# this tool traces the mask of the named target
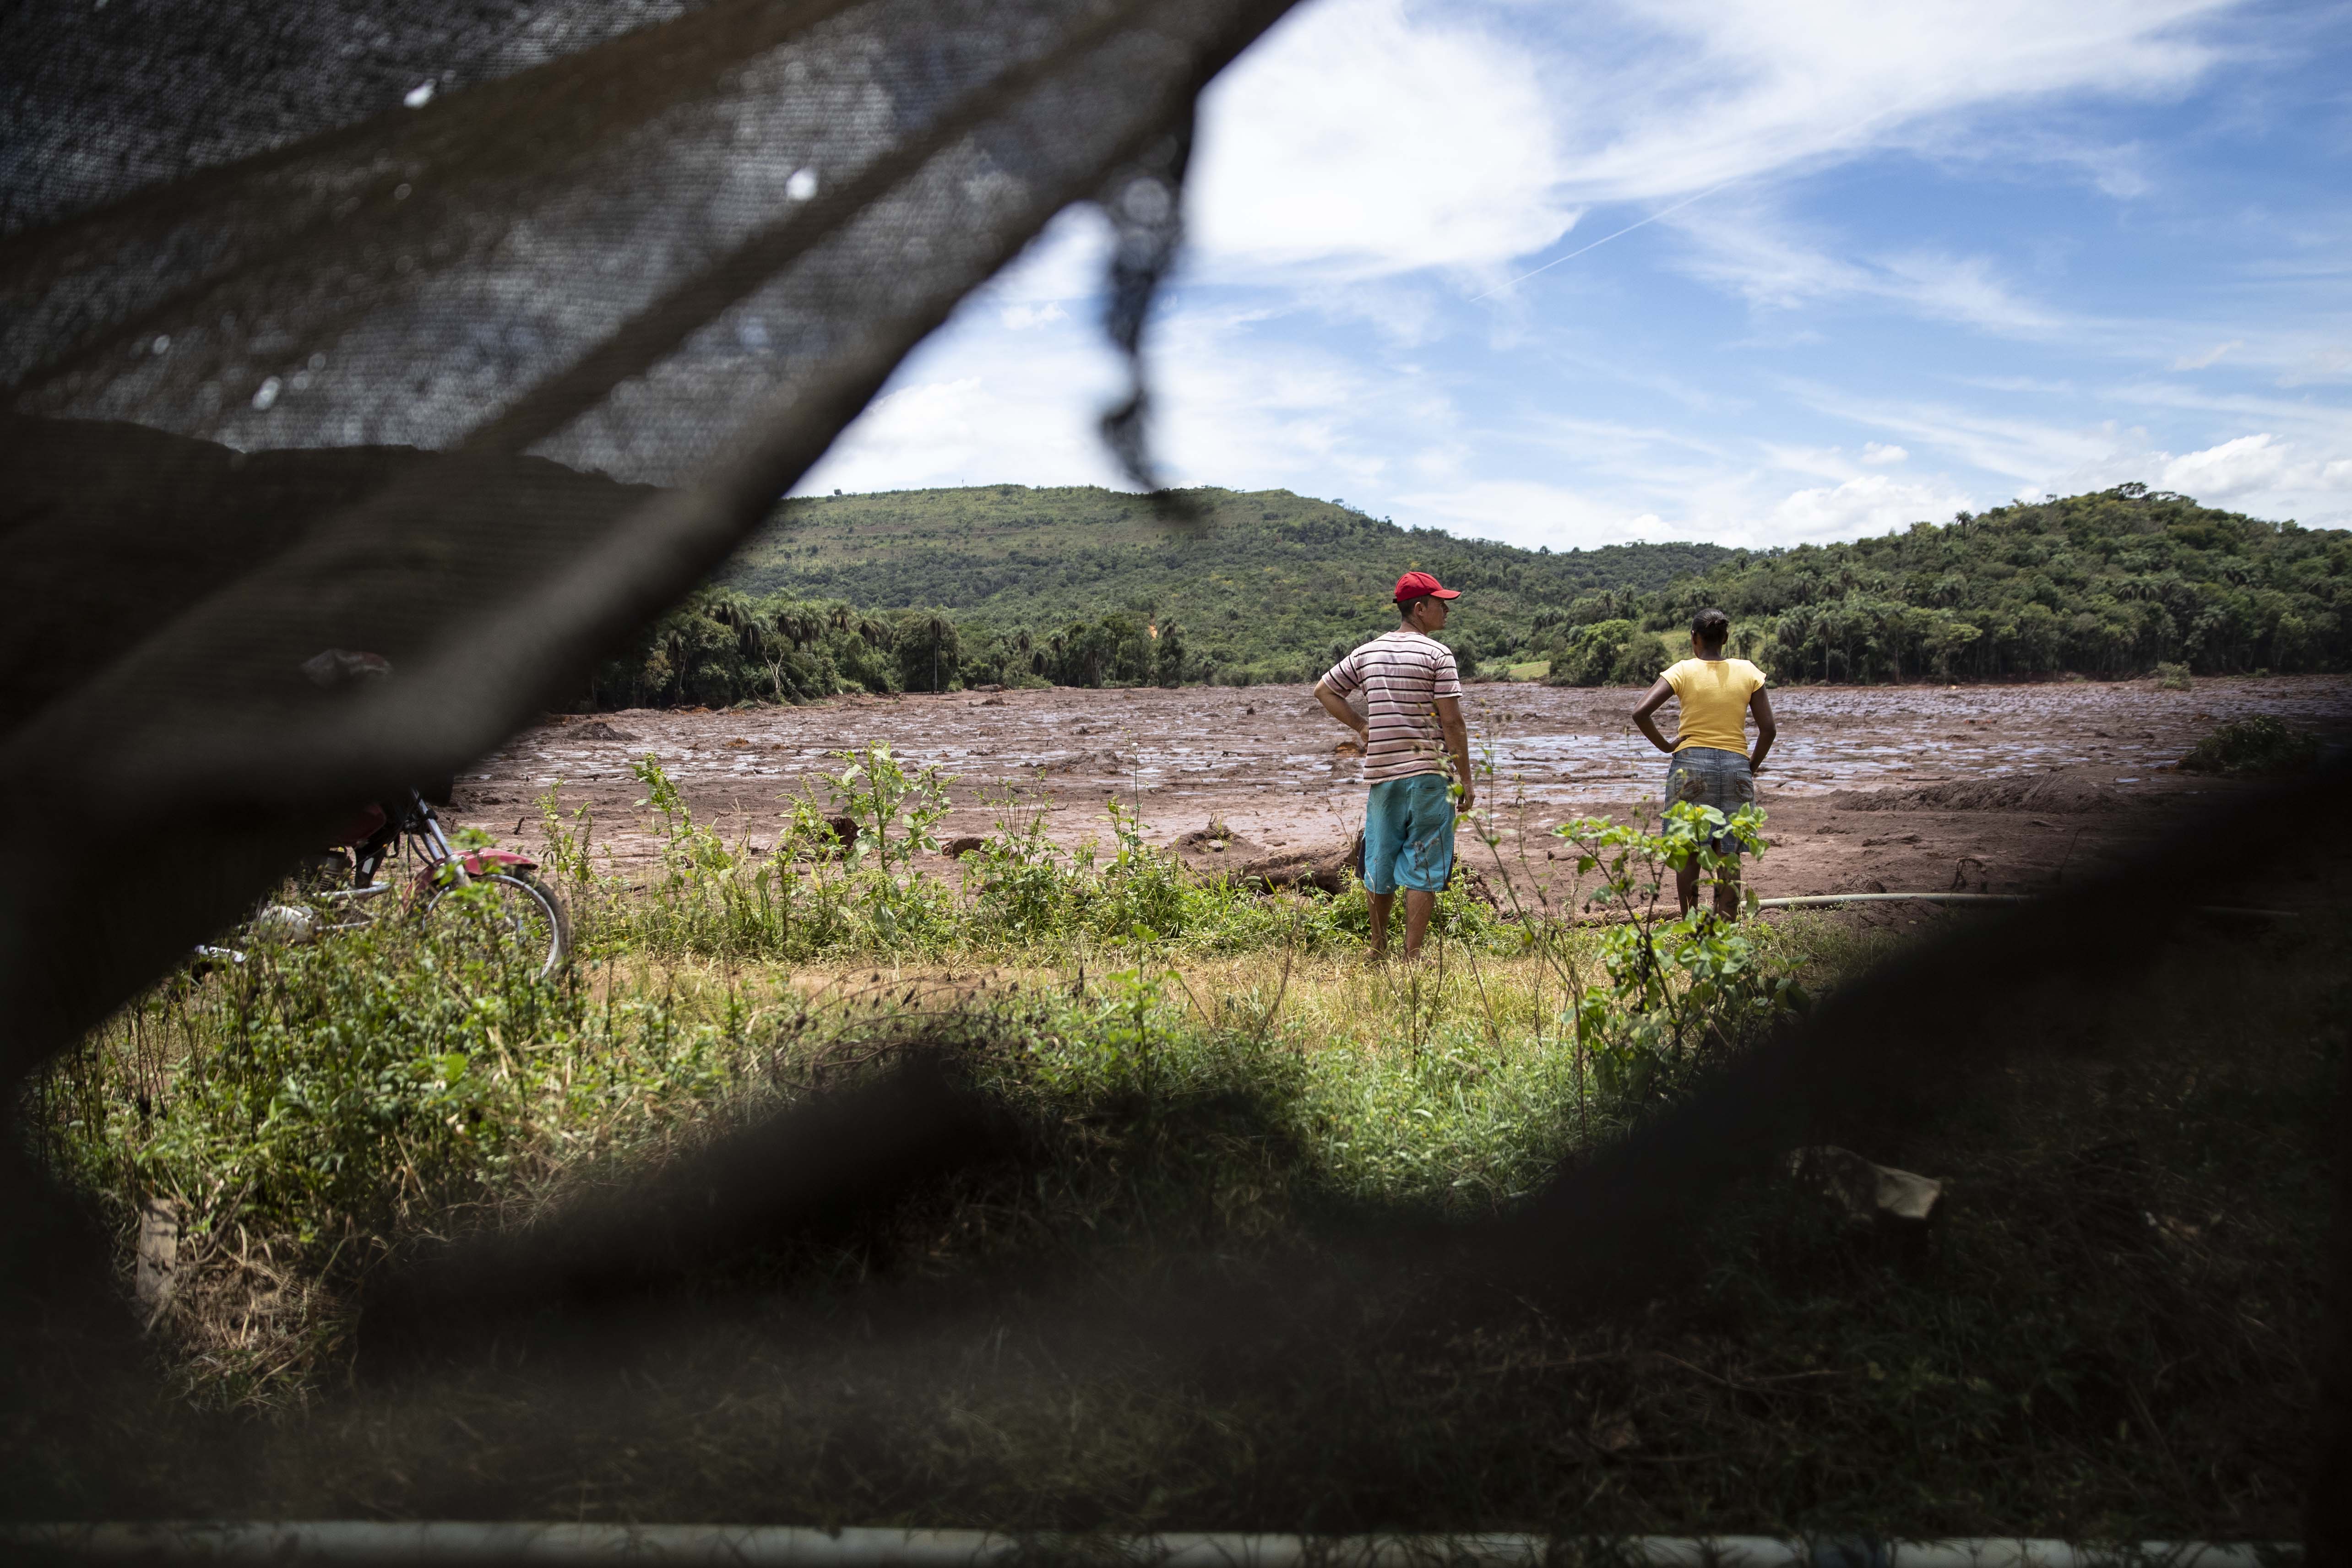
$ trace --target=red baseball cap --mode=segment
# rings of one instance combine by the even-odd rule
[[[1394,592],[1394,601],[1402,604],[1418,598],[1432,597],[1443,600],[1451,600],[1460,597],[1459,591],[1444,589],[1433,574],[1416,570],[1408,572],[1399,579]]]

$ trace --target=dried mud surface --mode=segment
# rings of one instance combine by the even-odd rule
[[[1365,791],[1340,730],[1301,686],[1104,691],[1067,689],[838,698],[818,705],[719,712],[639,710],[555,720],[525,732],[461,779],[455,816],[526,848],[537,844],[538,798],[555,788],[565,808],[590,806],[599,851],[625,873],[651,856],[630,759],[655,753],[701,820],[755,846],[772,842],[786,800],[841,764],[829,754],[882,740],[910,765],[934,764],[956,778],[940,838],[991,832],[1000,820],[1040,810],[1059,842],[1108,839],[1107,800],[1139,805],[1150,840],[1204,867],[1342,848],[1361,821]],[[1858,891],[2034,891],[2179,825],[2198,805],[2256,786],[2173,772],[2169,766],[2216,724],[2261,712],[2323,730],[2352,727],[2352,678],[2313,676],[2202,680],[2188,692],[2158,690],[2150,681],[1954,687],[1790,687],[1773,694],[1781,735],[1759,786],[1771,848],[1750,876],[1763,896]],[[1572,815],[1654,812],[1665,762],[1630,727],[1634,691],[1490,685],[1467,690],[1475,746],[1491,747],[1502,785],[1495,793],[1507,872],[1521,884],[1550,875],[1546,829]],[[2256,893],[2284,906],[2305,902],[2317,888],[2294,873]],[[1465,831],[1459,847],[1467,862],[1495,873],[1494,855]],[[1214,821],[1230,831],[1222,852],[1202,829]]]

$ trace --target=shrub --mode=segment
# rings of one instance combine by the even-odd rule
[[[2155,668],[2154,678],[2159,689],[2186,691],[2191,689],[2192,683],[2189,669],[2186,664],[2178,663],[2159,663]]]
[[[2227,775],[2259,775],[2289,773],[2305,770],[2316,762],[2319,748],[2316,737],[2291,730],[2277,718],[2265,715],[2223,724],[2199,741],[2178,765],[2184,771]]]
[[[1627,620],[1610,620],[1577,628],[1565,638],[1552,660],[1547,683],[1555,685],[1648,685],[1668,664],[1659,637]]]
[[[1665,1098],[1691,1082],[1696,1072],[1804,1003],[1805,998],[1786,968],[1772,961],[1743,926],[1713,915],[1702,896],[1690,914],[1668,921],[1656,909],[1670,875],[1696,864],[1705,885],[1737,871],[1738,852],[1761,855],[1763,814],[1751,805],[1728,818],[1715,809],[1677,801],[1654,831],[1600,819],[1576,819],[1553,831],[1573,849],[1582,905],[1616,916],[1601,936],[1599,977],[1581,986],[1575,998],[1576,1038],[1595,1066],[1599,1089],[1631,1109]],[[1717,851],[1716,835],[1727,833],[1737,851]],[[1599,881],[1586,893],[1580,880],[1597,872]]]

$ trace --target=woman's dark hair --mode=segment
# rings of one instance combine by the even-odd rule
[[[1705,646],[1719,646],[1727,641],[1730,626],[1728,615],[1719,609],[1709,608],[1699,611],[1694,617],[1691,626],[1693,636]]]

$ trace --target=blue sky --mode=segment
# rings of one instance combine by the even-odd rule
[[[2352,527],[2352,5],[2046,0],[1656,0],[1633,5],[1310,0],[1212,88],[1186,211],[1193,245],[1152,332],[1159,450],[1172,480],[1340,497],[1376,515],[1534,547],[1687,538],[1755,546],[1852,537],[2008,502],[2137,480],[2262,516]],[[1117,483],[1093,430],[1121,374],[1097,331],[1103,225],[1074,211],[919,353],[805,483],[809,492],[987,483]]]

